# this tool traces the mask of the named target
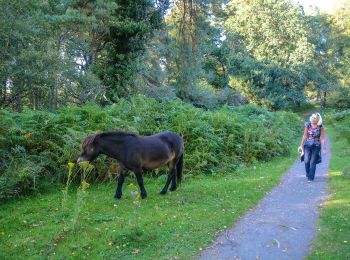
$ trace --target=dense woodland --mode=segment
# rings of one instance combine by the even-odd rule
[[[169,100],[177,97],[198,107],[215,108],[224,104],[233,105],[256,103],[273,110],[298,107],[316,100],[321,101],[323,106],[349,107],[350,33],[350,0],[340,0],[333,15],[320,13],[316,8],[312,14],[306,14],[301,6],[294,5],[290,0],[176,0],[172,1],[166,0],[57,0],[9,1],[1,0],[0,5],[1,11],[0,22],[0,107],[20,111],[26,108],[37,110],[48,109],[54,111],[59,108],[84,104],[90,100],[104,106],[136,94],[141,94],[161,100]]]
[[[146,135],[167,130],[176,132],[184,137],[186,149],[185,175],[215,174],[219,171],[228,173],[243,165],[248,165],[256,161],[266,161],[281,155],[288,155],[303,126],[294,114],[282,111],[297,109],[318,101],[323,107],[350,108],[350,0],[339,1],[334,14],[324,14],[315,9],[312,14],[306,14],[301,6],[295,5],[289,0],[234,0],[230,1],[204,0],[155,1],[145,0],[87,0],[7,1],[1,0],[0,44],[0,199],[12,197],[66,180],[67,162],[76,161],[83,138],[97,131],[120,129]],[[99,159],[90,181],[111,179],[118,171],[118,166],[104,157]],[[349,116],[348,109],[335,116],[342,121]],[[347,124],[341,130],[348,135]]]

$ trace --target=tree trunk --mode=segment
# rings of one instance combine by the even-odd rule
[[[323,93],[323,97],[321,106],[324,108],[326,107],[327,92],[325,90]]]
[[[318,101],[322,99],[321,94],[321,90],[318,86],[317,91],[317,95],[316,100]]]
[[[55,111],[57,107],[57,103],[56,94],[55,87],[53,86],[50,87],[49,103],[49,108],[51,111]]]
[[[0,106],[1,106],[5,103],[6,95],[6,81],[1,85],[0,94]]]
[[[39,110],[40,108],[40,97],[41,91],[38,89],[33,89],[32,98],[32,102],[33,110]]]
[[[11,93],[14,97],[14,105],[13,107],[15,112],[21,112],[23,108],[22,92],[25,84],[23,80],[18,81],[20,82],[14,82]]]
[[[55,111],[58,107],[58,101],[59,103],[58,98],[58,87],[55,87]]]
[[[21,112],[23,110],[23,106],[22,97],[19,95],[17,95],[16,99],[15,97],[14,107],[14,111],[19,112]]]
[[[3,107],[6,104],[7,100],[7,86],[8,78],[6,77],[5,76],[2,80],[3,83],[1,87],[0,98],[0,103]]]

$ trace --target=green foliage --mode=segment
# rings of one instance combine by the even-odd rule
[[[308,102],[308,99],[321,98],[324,106],[327,93],[331,92],[338,83],[333,71],[336,60],[331,49],[329,24],[326,17],[319,15],[315,17],[307,17],[300,6],[294,6],[290,0],[274,1],[253,0],[255,1],[232,1],[228,8],[229,16],[225,23],[229,52],[229,62],[230,86],[242,92],[251,102],[265,105],[273,109],[284,109],[288,107],[299,107]]]
[[[249,102],[263,105],[276,110],[288,107],[298,107],[314,99],[321,100],[324,107],[330,96],[333,107],[338,101],[342,107],[350,107],[341,89],[349,90],[349,56],[349,0],[343,0],[333,15],[317,14],[308,17],[300,7],[289,0],[257,0],[251,1],[225,0],[183,0],[174,2],[149,0],[110,0],[88,1],[79,0],[61,1],[42,1],[34,0],[29,2],[15,1],[0,1],[0,8],[7,14],[0,17],[0,43],[3,47],[0,52],[0,107],[20,111],[25,108],[56,110],[59,106],[82,105],[91,100],[104,105],[118,102],[119,98],[141,93],[159,100],[177,97],[196,106],[208,108],[218,107],[223,104],[233,104]]]
[[[56,83],[57,76],[60,66],[59,59],[59,55],[53,48],[52,39],[48,25],[45,20],[45,13],[50,11],[48,4],[37,0],[26,2],[16,0],[10,2],[4,1],[0,1],[0,8],[7,14],[0,17],[0,26],[2,29],[0,33],[0,45],[3,46],[0,51],[0,91],[2,94],[0,97],[0,107],[7,107],[9,106],[14,108],[18,111],[22,109],[24,104],[30,103],[34,109],[40,108],[43,103],[49,103],[50,95],[48,95],[49,91]],[[37,101],[40,97],[41,104]]]
[[[305,66],[298,66],[294,68],[284,68],[270,63],[260,62],[250,56],[250,55],[245,52],[246,56],[239,55],[237,54],[232,56],[232,60],[230,62],[230,86],[235,89],[241,92],[250,102],[263,105],[276,110],[284,109],[288,107],[299,106],[307,102],[303,89],[305,85],[308,82],[310,74]],[[240,51],[246,52],[244,49]]]
[[[349,89],[350,83],[349,76],[350,70],[350,66],[349,62],[350,54],[350,1],[348,0],[340,0],[336,6],[334,14],[331,18],[330,22],[332,31],[331,32],[331,39],[333,55],[334,55],[336,59],[336,63],[334,67],[334,73],[340,80],[343,87]]]
[[[148,0],[133,0],[124,1],[118,0],[116,3],[116,9],[113,15],[113,22],[108,27],[108,34],[102,36],[105,38],[104,44],[106,45],[104,52],[101,53],[102,57],[96,67],[96,71],[105,84],[110,88],[107,96],[110,100],[114,100],[119,97],[124,97],[135,92],[134,85],[134,78],[140,69],[139,58],[144,54],[146,42],[150,39],[154,30],[161,28],[161,14],[152,1]]]
[[[92,103],[80,108],[76,107],[60,109],[58,113],[25,111],[21,113],[12,113],[2,110],[0,115],[1,125],[0,154],[6,160],[1,160],[0,171],[1,184],[5,186],[20,188],[22,179],[6,180],[10,176],[19,175],[23,180],[25,189],[34,190],[34,179],[38,183],[44,180],[49,181],[65,181],[67,177],[65,174],[67,162],[75,161],[78,156],[82,139],[88,135],[100,131],[119,129],[123,129],[143,135],[150,135],[160,131],[173,131],[182,135],[185,141],[185,174],[208,174],[221,169],[234,169],[243,164],[248,164],[257,160],[269,160],[276,156],[288,154],[291,143],[299,127],[300,123],[295,115],[285,112],[273,113],[252,105],[235,108],[231,107],[224,107],[218,110],[208,111],[186,104],[178,100],[174,100],[170,102],[161,102],[141,96],[135,96],[128,101],[123,99],[109,107],[102,108]],[[109,170],[108,159],[101,156],[96,162],[96,168],[92,173],[88,181],[105,178]],[[9,197],[11,193],[0,193],[2,198]]]
[[[273,1],[271,0],[255,0],[253,1],[230,1],[230,8],[232,13],[226,22],[226,26],[228,33],[237,33],[242,36],[242,41],[253,57],[259,61],[267,61],[272,63],[281,65],[281,67],[291,67],[300,64],[309,64],[313,57],[313,50],[314,46],[308,41],[308,31],[305,16],[300,8],[294,5],[288,0]]]
[[[338,92],[333,92],[328,99],[327,106],[327,107],[337,109],[349,109],[350,107],[350,88],[342,88],[337,91]]]
[[[332,125],[336,128],[337,132],[337,138],[342,138],[340,139],[347,140],[350,144],[350,110],[344,110],[344,111],[333,113],[335,114],[331,114],[331,121]]]
[[[164,55],[166,60],[166,70],[170,84],[175,90],[178,97],[185,101],[200,107],[211,108],[219,106],[222,104],[232,104],[236,103],[238,99],[232,100],[232,96],[237,96],[236,91],[229,91],[228,84],[228,74],[226,60],[227,49],[221,47],[222,42],[221,40],[222,32],[219,21],[220,14],[219,7],[223,1],[197,1],[186,0],[175,2],[169,14],[165,19],[169,35],[165,46],[169,51]],[[208,12],[215,15],[208,15]]]

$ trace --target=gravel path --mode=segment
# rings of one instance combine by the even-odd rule
[[[240,259],[244,260],[257,259],[269,260],[294,259],[292,260],[302,259],[309,254],[310,246],[315,234],[317,222],[319,214],[318,209],[319,206],[329,194],[326,184],[328,175],[328,167],[330,156],[329,141],[326,137],[327,147],[327,155],[322,158],[323,162],[317,165],[315,180],[309,184],[305,176],[304,163],[301,163],[299,158],[282,179],[281,183],[275,188],[262,200],[258,206],[250,211],[238,221],[232,229],[227,230],[217,237],[214,243],[199,255],[199,259]]]

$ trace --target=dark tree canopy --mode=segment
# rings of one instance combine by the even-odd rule
[[[90,100],[103,104],[117,102],[121,98],[141,93],[158,99],[170,99],[177,97],[196,106],[211,108],[225,104],[236,105],[246,102],[261,104],[273,109],[298,106],[316,99],[322,101],[322,105],[334,104],[338,101],[345,107],[350,106],[345,97],[349,97],[349,49],[350,44],[349,1],[343,0],[333,14],[316,13],[309,15],[299,6],[288,0],[275,1],[255,0],[251,1],[173,0],[104,0],[96,1],[83,0],[15,1],[1,1],[0,34],[0,105],[18,110],[28,107],[35,109],[50,109],[70,105],[81,105]]]

